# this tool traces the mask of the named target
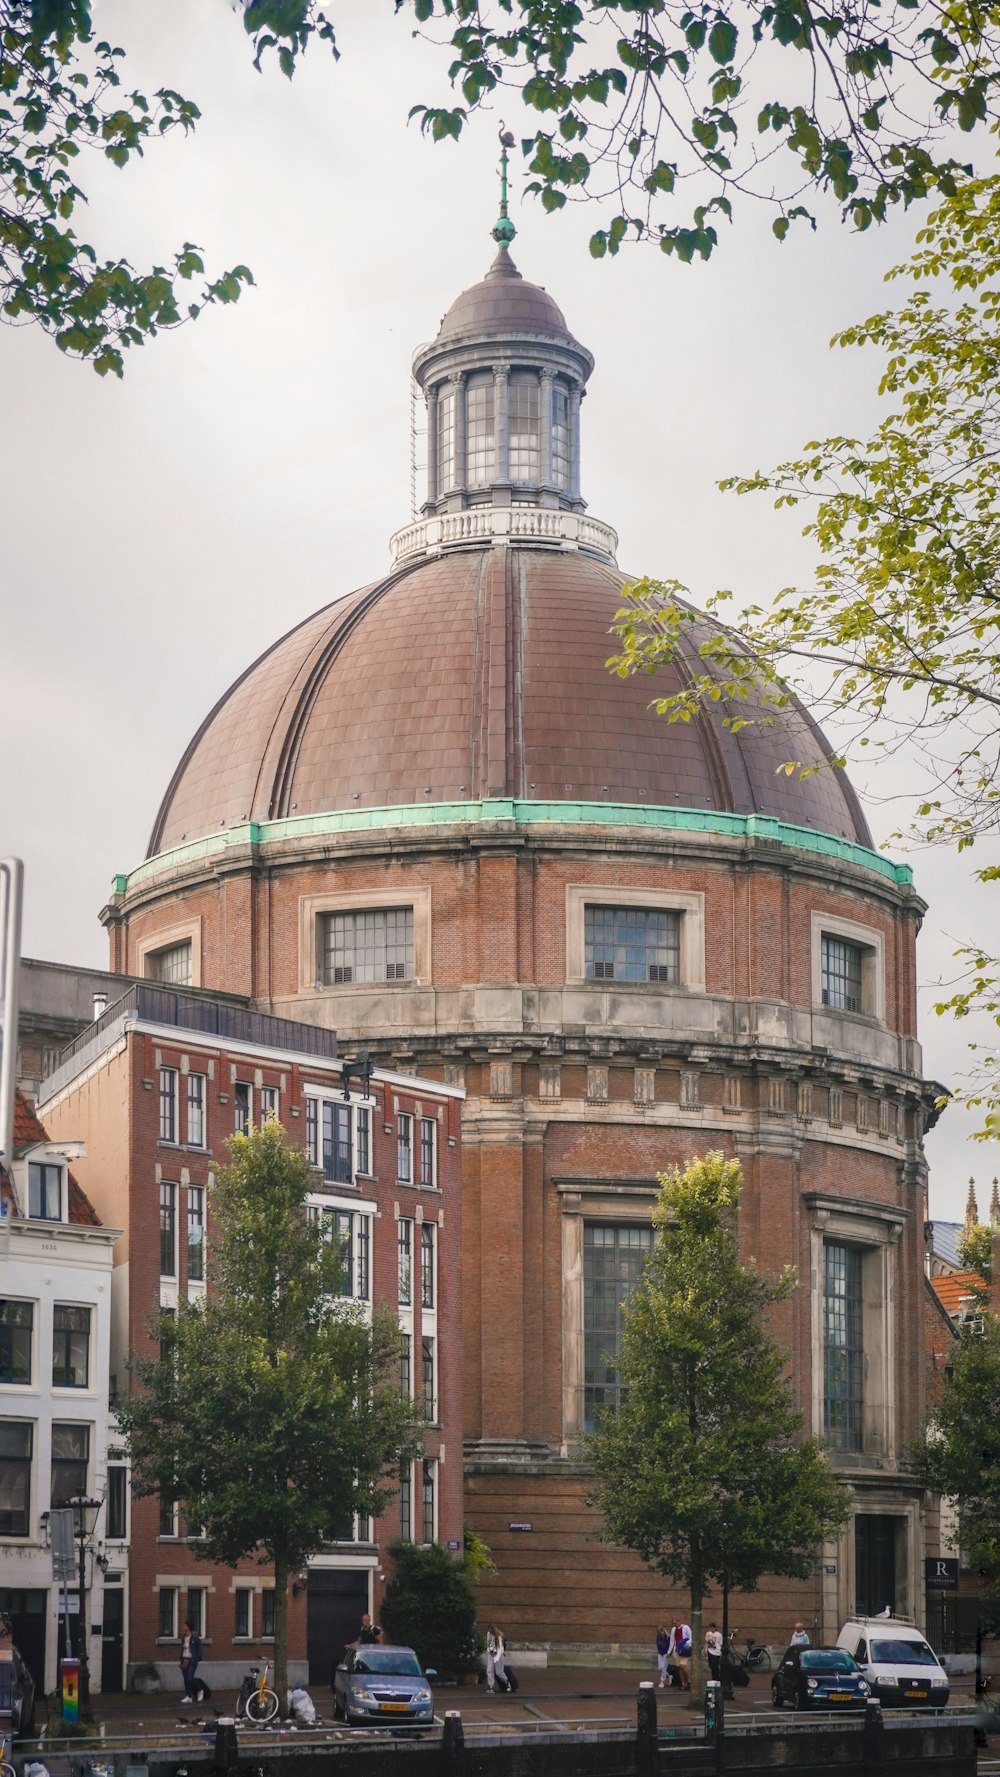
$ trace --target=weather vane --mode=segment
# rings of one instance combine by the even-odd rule
[[[501,147],[500,168],[501,196],[499,217],[491,232],[494,239],[502,249],[508,248],[516,233],[515,226],[509,218],[508,211],[508,150],[513,148],[515,139],[513,133],[506,130],[505,124],[501,121],[499,137]]]

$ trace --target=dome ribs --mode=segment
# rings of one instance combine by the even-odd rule
[[[269,819],[285,818],[292,812],[294,776],[303,738],[318,697],[330,668],[344,644],[358,625],[389,591],[415,571],[412,565],[386,577],[355,603],[334,630],[309,671],[286,729],[275,772],[268,812]]]
[[[475,779],[479,798],[508,798],[515,793],[514,765],[511,755],[514,727],[512,690],[514,638],[511,551],[506,547],[485,552],[477,596],[476,692],[473,721],[473,742],[478,768]]]

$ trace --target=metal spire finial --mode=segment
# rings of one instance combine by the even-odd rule
[[[499,136],[501,146],[500,169],[501,197],[499,217],[491,232],[493,238],[502,249],[507,249],[515,237],[516,229],[508,214],[508,150],[514,146],[515,139],[513,133],[507,130],[502,121]]]

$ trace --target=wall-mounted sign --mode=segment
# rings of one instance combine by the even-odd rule
[[[447,1545],[449,1552],[458,1552],[460,1548],[460,1541],[457,1539],[449,1539]]]
[[[531,1532],[533,1528],[532,1522],[509,1522],[509,1531],[514,1532]]]
[[[836,1575],[837,1571],[837,1567],[836,1563],[826,1563],[824,1566],[824,1573],[830,1575]]]
[[[957,1590],[959,1583],[959,1558],[926,1557],[925,1562],[925,1585],[928,1590]]]

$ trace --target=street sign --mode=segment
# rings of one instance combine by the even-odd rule
[[[533,1523],[524,1521],[520,1522],[513,1521],[509,1523],[509,1531],[514,1532],[522,1532],[527,1533],[533,1531]]]
[[[0,859],[0,1155],[8,1165],[12,1157],[14,1106],[17,1068],[18,1004],[23,866],[19,858]]]
[[[60,1508],[52,1511],[49,1516],[49,1536],[52,1559],[52,1573],[54,1581],[71,1581],[76,1577],[77,1564],[74,1540],[73,1511],[67,1508]]]
[[[959,1585],[959,1558],[926,1557],[925,1562],[925,1585],[927,1590],[957,1590]]]

